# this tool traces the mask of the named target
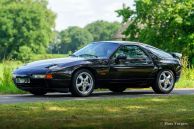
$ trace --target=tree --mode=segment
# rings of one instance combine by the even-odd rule
[[[185,55],[189,56],[190,60],[194,55],[194,4],[193,0],[139,0],[134,1],[137,9],[133,10],[129,7],[124,6],[123,9],[117,11],[118,15],[123,18],[123,22],[130,22],[131,23],[128,27],[124,33],[128,38],[128,40],[138,41],[148,43],[155,46],[166,50],[167,51],[176,51],[181,52]]]
[[[33,54],[31,53],[33,53],[31,48],[30,48],[26,46],[21,46],[19,49],[18,54],[19,52],[18,58],[17,56],[18,60],[25,62],[28,61],[32,58]]]
[[[76,27],[70,27],[65,30],[60,32],[59,34],[58,32],[58,41],[54,46],[53,48],[56,49],[52,51],[56,52],[66,54],[71,51],[73,52],[78,49],[87,44],[93,41],[93,36],[86,30],[82,28]]]
[[[70,27],[60,32],[56,32],[56,35],[54,40],[50,46],[50,50],[49,51],[53,53],[61,53],[65,54],[73,52],[76,50],[77,50],[83,46],[93,41],[99,41],[99,40],[103,41],[107,40],[111,40],[114,35],[115,37],[116,32],[120,29],[120,23],[114,22],[112,23],[104,21],[97,21],[87,25],[86,27],[82,28],[74,26],[75,27]]]
[[[112,38],[116,33],[119,29],[120,28],[120,24],[117,22],[109,23],[111,22],[103,21],[98,21],[94,22],[90,24],[89,24],[84,28],[86,29],[93,35],[94,39],[94,41],[101,41],[112,40]]]
[[[60,46],[61,42],[61,38],[60,33],[61,32],[55,31],[55,36],[53,40],[49,45],[48,49],[48,53],[54,54],[52,53],[59,54],[60,53],[61,45]]]
[[[10,57],[14,58],[18,58],[20,50],[28,50],[29,47],[31,51],[33,52],[31,53],[44,53],[50,41],[52,40],[53,36],[53,30],[55,23],[55,15],[52,11],[47,8],[47,1],[45,0],[1,0],[0,5],[0,57],[1,59],[5,57],[6,58]],[[28,51],[25,52],[28,53]]]

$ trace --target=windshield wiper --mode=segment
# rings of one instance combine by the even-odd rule
[[[94,57],[98,58],[98,56],[90,54],[82,54],[78,56],[80,57],[87,56]]]

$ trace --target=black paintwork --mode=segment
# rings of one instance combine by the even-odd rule
[[[94,75],[96,80],[96,88],[107,88],[111,86],[122,87],[139,88],[143,88],[150,87],[154,81],[158,72],[162,69],[169,69],[173,71],[177,81],[180,78],[181,68],[180,60],[174,57],[170,58],[163,58],[159,57],[150,51],[151,50],[146,49],[145,44],[130,42],[125,42],[111,41],[105,43],[118,43],[120,47],[127,45],[134,45],[140,47],[146,54],[149,58],[148,63],[136,64],[131,64],[127,62],[134,60],[125,59],[118,61],[112,56],[108,58],[87,58],[73,57],[54,59],[45,60],[33,62],[19,68],[14,71],[14,77],[15,75],[14,82],[15,82],[15,78],[22,77],[27,77],[31,79],[31,84],[19,84],[15,83],[17,87],[23,90],[29,91],[32,90],[44,89],[50,92],[54,91],[63,92],[67,92],[72,83],[71,81],[74,74],[77,70],[82,69],[87,69],[91,71]],[[33,79],[31,76],[34,74],[47,74],[50,73],[53,75],[53,79]],[[61,70],[53,71],[48,68],[55,65],[57,65],[64,68]]]

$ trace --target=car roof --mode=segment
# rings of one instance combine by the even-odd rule
[[[97,42],[93,42],[96,43],[113,43],[125,45],[135,45],[146,46],[150,46],[148,45],[143,43],[130,41],[99,41]]]

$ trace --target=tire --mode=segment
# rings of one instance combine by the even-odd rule
[[[121,93],[126,90],[126,88],[118,87],[113,87],[108,89],[111,91],[117,93]]]
[[[174,73],[170,70],[161,70],[157,75],[157,77],[152,87],[152,89],[156,92],[154,93],[163,94],[167,94],[171,93],[171,92],[174,88],[175,82],[175,78]]]
[[[78,70],[73,76],[72,83],[72,87],[71,85],[70,90],[73,96],[80,97],[86,97],[92,94],[93,91],[95,86],[95,80],[94,76],[89,70],[85,69],[80,69],[82,70]]]
[[[46,94],[47,92],[43,90],[36,90],[32,91],[29,91],[30,93],[36,96],[42,96]]]

